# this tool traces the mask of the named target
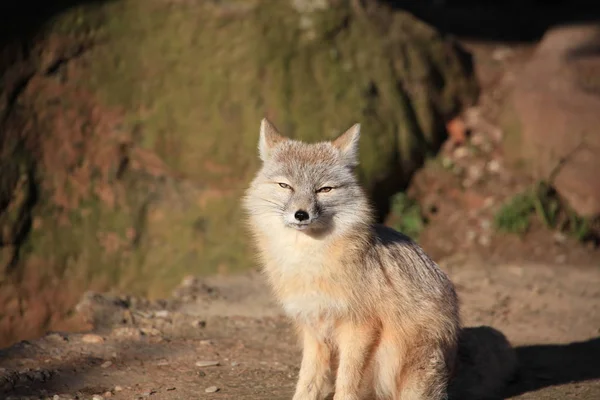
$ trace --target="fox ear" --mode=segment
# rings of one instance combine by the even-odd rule
[[[259,143],[258,147],[259,151],[259,155],[262,161],[266,161],[269,157],[271,152],[275,147],[278,144],[287,139],[281,135],[276,128],[267,118],[263,118],[261,122]]]
[[[343,158],[349,166],[353,167],[358,165],[358,147],[360,135],[360,124],[355,124],[346,131],[332,142],[332,145],[339,150]]]

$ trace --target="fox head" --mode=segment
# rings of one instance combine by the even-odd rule
[[[319,236],[351,229],[353,225],[370,223],[371,217],[370,207],[354,173],[354,168],[358,163],[358,145],[360,133],[360,125],[356,124],[332,141],[311,144],[286,138],[280,134],[277,130],[266,118],[261,121],[258,149],[263,164],[247,193],[245,200],[245,206],[254,225],[266,230],[281,228],[294,231],[299,231],[312,236]]]

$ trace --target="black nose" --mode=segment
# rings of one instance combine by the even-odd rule
[[[299,221],[304,221],[308,219],[309,219],[309,213],[303,210],[299,210],[295,212],[294,217]]]

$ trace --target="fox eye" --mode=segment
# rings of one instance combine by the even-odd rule
[[[290,189],[291,191],[292,187],[291,186],[285,183],[278,183],[279,186],[285,189]]]
[[[322,187],[317,190],[317,193],[326,193],[331,191],[332,189],[332,187]]]

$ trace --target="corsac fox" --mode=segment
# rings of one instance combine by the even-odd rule
[[[267,119],[261,121],[258,149],[263,165],[244,196],[244,205],[249,217],[249,225],[256,242],[263,269],[278,299],[303,338],[303,354],[294,400],[311,400],[324,399],[333,392],[333,400],[385,399],[402,400],[481,399],[495,396],[515,368],[516,360],[514,352],[502,334],[488,327],[461,330],[457,295],[449,278],[424,252],[416,243],[395,230],[375,223],[373,210],[353,171],[358,163],[359,123],[353,126],[335,140],[311,144],[282,137]],[[467,374],[477,369],[471,378]]]

